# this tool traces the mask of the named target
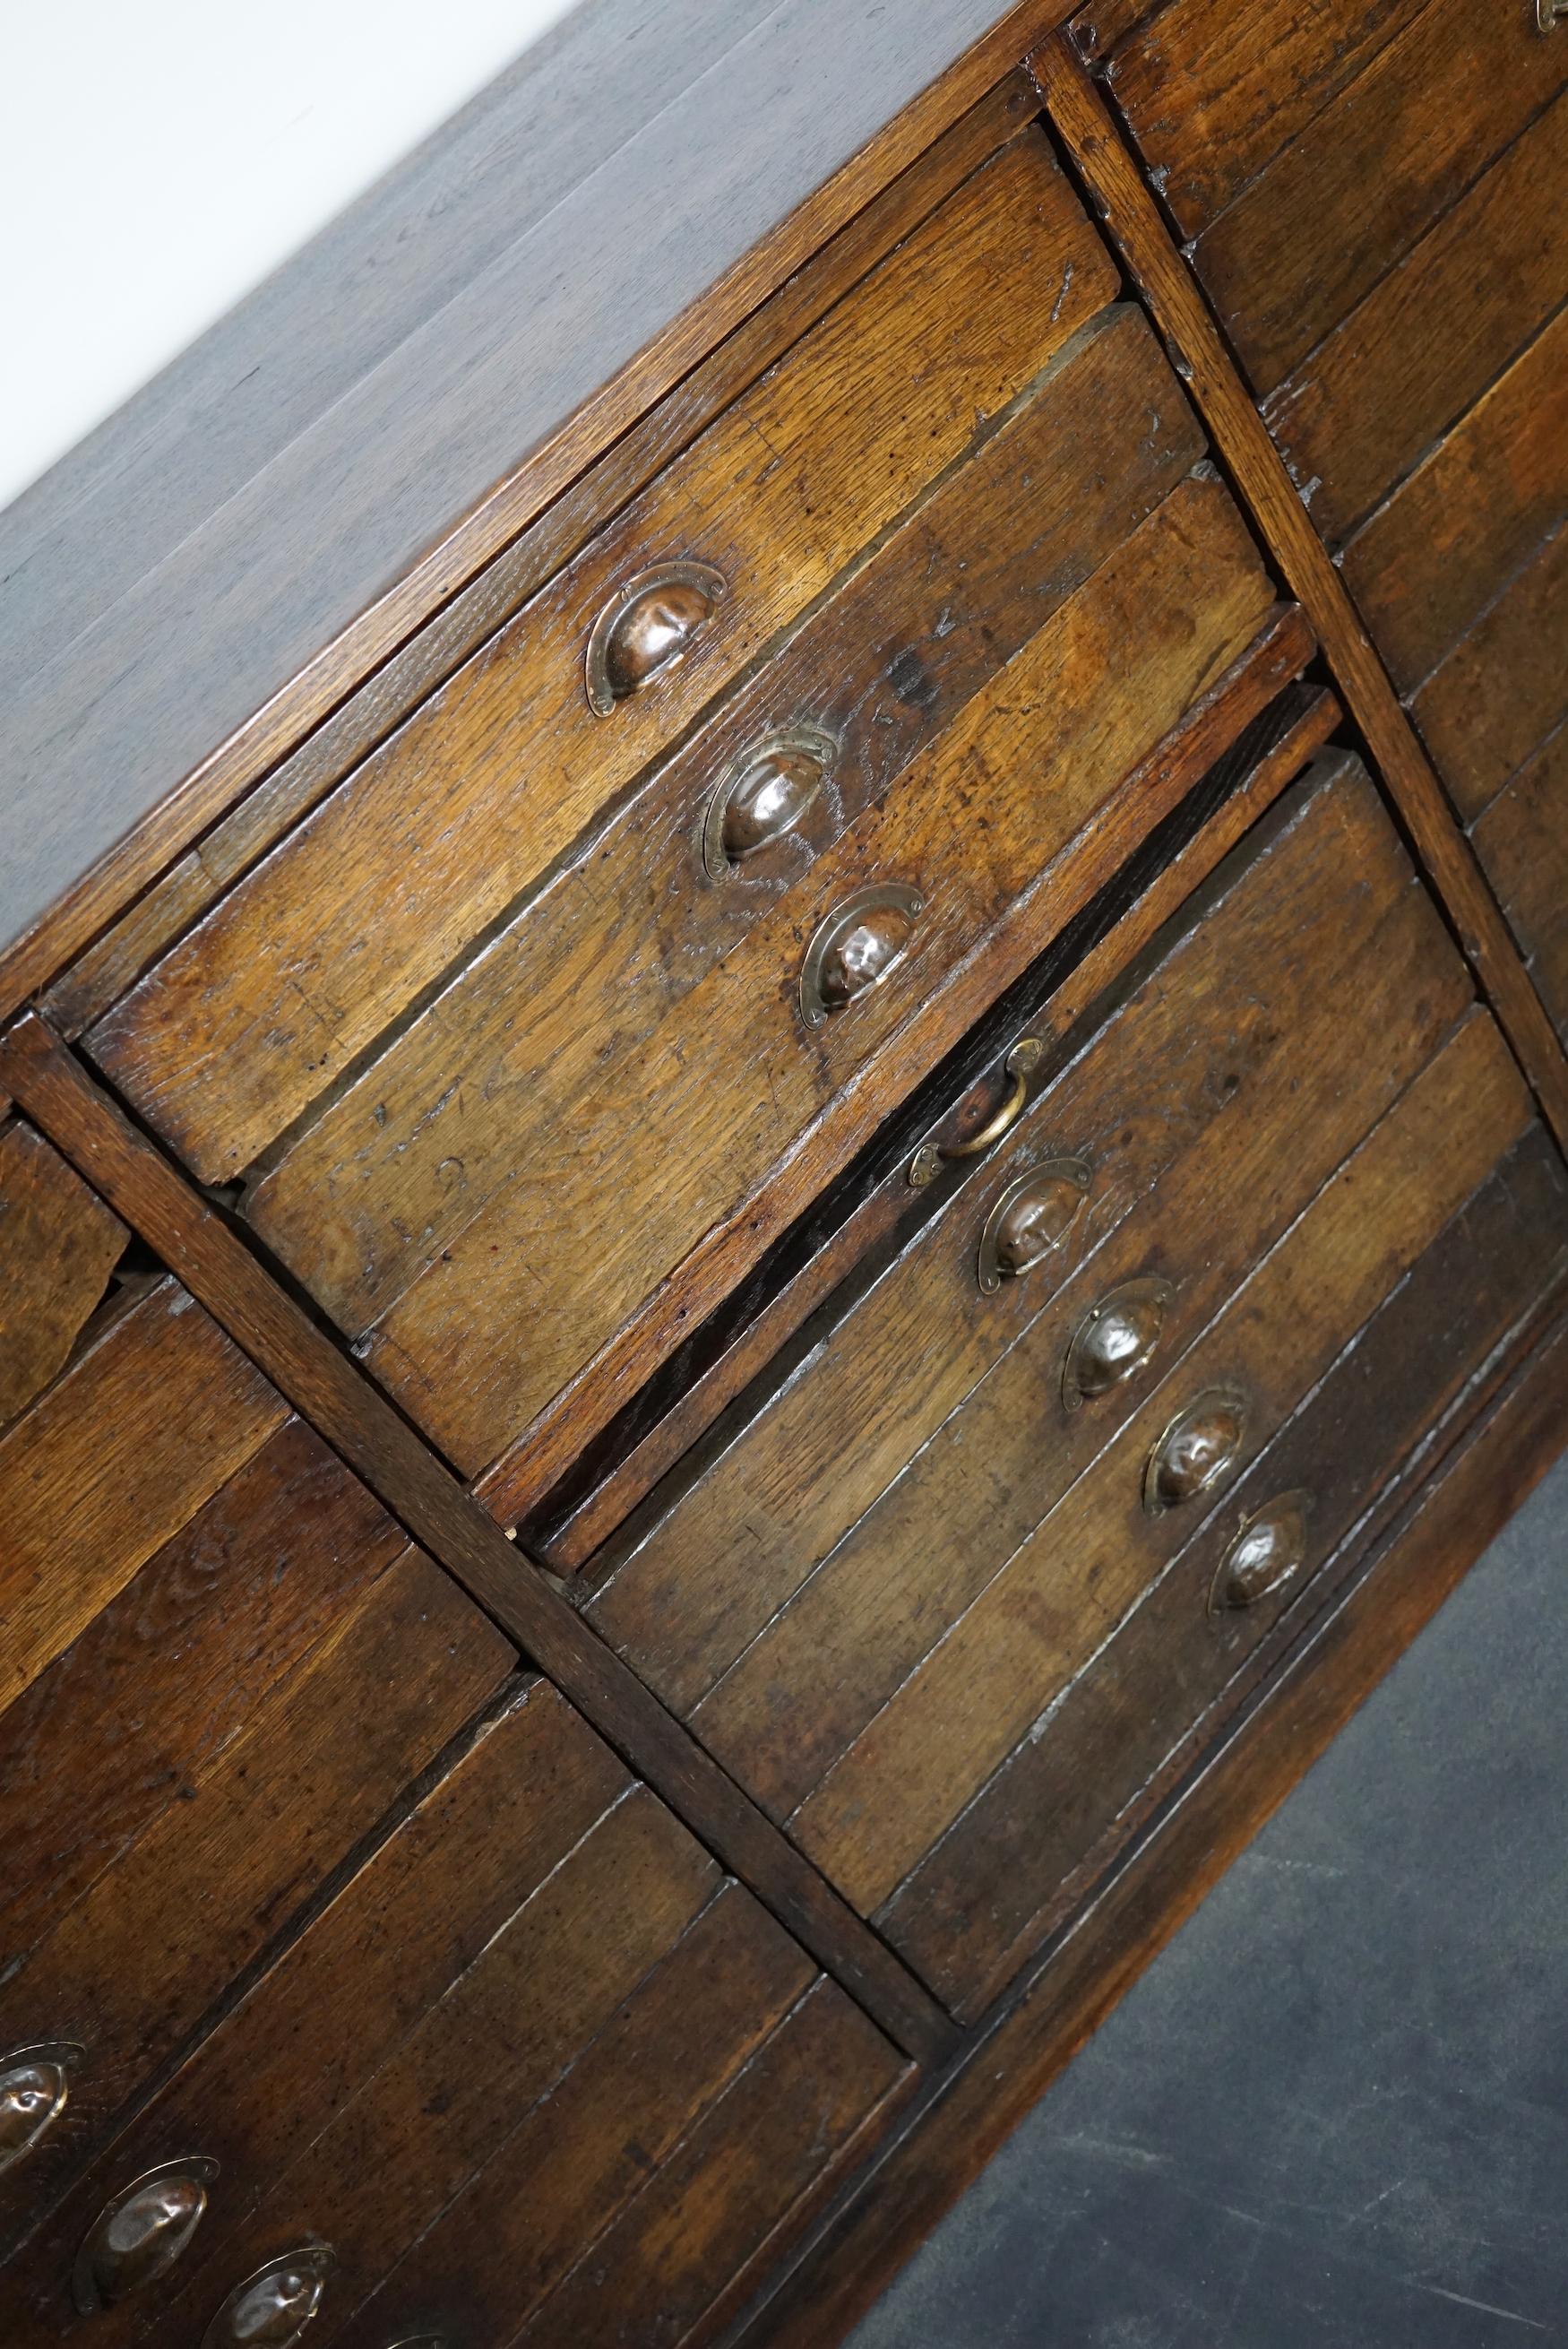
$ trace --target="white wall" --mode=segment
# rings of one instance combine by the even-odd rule
[[[5,245],[5,361],[0,367],[0,503],[1,507],[571,7],[571,0],[16,0],[0,12],[0,231]]]

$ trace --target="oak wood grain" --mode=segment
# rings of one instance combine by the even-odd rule
[[[1555,45],[1542,39],[1529,9],[1496,7],[1491,0],[1429,0],[1196,240],[1191,258],[1260,396],[1268,393],[1412,250],[1422,235],[1563,89],[1568,70]],[[1272,71],[1273,43],[1264,34],[1258,63]],[[1464,322],[1444,316],[1445,336]]]
[[[1262,0],[1180,0],[1153,9],[1146,0],[1097,0],[1072,20],[1072,36],[1085,56],[1104,59],[1107,85],[1157,189],[1184,237],[1196,237],[1294,140],[1420,11],[1426,0],[1309,0],[1283,16]]]
[[[913,2249],[1162,1949],[1428,1621],[1568,1441],[1568,1326],[1560,1322],[1509,1374],[1468,1436],[1387,1528],[1352,1588],[1294,1650],[1264,1697],[1232,1729],[1140,1844],[1040,1961],[1016,1996],[965,2043],[965,2057],[911,2106],[882,2160],[852,2188],[810,2253],[758,2307],[739,2337],[747,2349],[820,2349],[842,2338]]]
[[[24,1123],[0,1123],[0,1425],[16,1416],[60,1371],[92,1313],[100,1303],[128,1237],[124,1227],[66,1162]]]
[[[977,421],[1005,407],[1115,288],[1114,272],[1037,131],[1027,131],[965,184],[639,497],[260,866],[88,1036],[93,1056],[203,1180],[235,1176],[538,876],[582,828],[971,440]],[[593,619],[628,578],[676,556],[715,564],[731,586],[686,658],[606,720],[593,715],[583,689],[583,654]]]
[[[1202,452],[1202,439],[1143,320],[1124,308],[1095,319],[1061,354],[1026,408],[932,494],[751,682],[726,701],[411,1026],[274,1159],[245,1201],[247,1217],[337,1323],[360,1336],[515,1179],[520,1151],[553,1176],[568,1135],[616,1070],[665,1050],[662,1023],[834,842],[1179,481]],[[834,746],[826,787],[796,829],[714,884],[698,861],[703,808],[713,791],[779,729],[812,728]]]
[[[242,1731],[265,1696],[405,1546],[400,1531],[312,1433],[292,1419],[262,1444],[0,1716],[0,1833],[7,1856],[6,1962],[17,1963],[160,1815],[176,1803]],[[62,1542],[70,1536],[69,1512],[57,1522]]]
[[[894,1237],[913,1204],[906,1164],[901,1164],[872,1190],[705,1369],[689,1379],[645,1433],[593,1478],[585,1493],[559,1506],[529,1536],[553,1570],[574,1570],[585,1565],[655,1485],[852,1269]],[[1267,748],[1251,749],[1249,728],[1225,756],[1237,761],[1235,786],[1192,834],[1174,850],[1137,897],[1029,1015],[1029,1032],[1058,1040],[1116,974],[1123,969],[1334,733],[1341,714],[1333,696],[1305,684],[1288,688],[1276,705],[1279,723]],[[973,1132],[995,1108],[995,1079],[990,1071],[919,1138],[936,1141],[948,1127]],[[1227,700],[1241,688],[1241,674],[1222,682]],[[1242,674],[1255,675],[1256,663],[1244,658]],[[1232,704],[1233,724],[1244,705]]]
[[[119,2183],[199,2147],[221,2163],[222,2182],[188,2259],[222,2260],[230,2233],[406,2040],[407,2036],[630,1788],[624,1769],[548,1683],[530,1678],[334,1898],[219,2023],[135,2120],[108,2145],[32,2240],[16,2280],[26,2306],[19,2344],[57,2340],[77,2327],[68,2281],[76,2247]],[[109,2349],[143,2337],[164,2323],[167,2294],[151,2303],[135,2299],[99,2312],[95,2326]]]
[[[1397,686],[1407,694],[1420,686],[1568,512],[1568,310],[1563,308],[1347,543],[1341,556],[1341,571]]]
[[[1568,1040],[1568,725],[1553,736],[1480,815],[1471,836],[1531,965],[1535,983],[1562,1035]]]
[[[1493,1025],[1478,1012],[1348,1161],[1174,1370],[1158,1384],[1095,1463],[791,1816],[790,1831],[858,1906],[876,1910],[1143,1590],[1180,1543],[1180,1516],[1151,1520],[1141,1508],[1142,1465],[1173,1412],[1215,1380],[1235,1380],[1249,1395],[1246,1454],[1272,1433],[1528,1120],[1528,1099]],[[1061,1558],[1072,1559],[1071,1581],[1062,1583]]]
[[[68,1159],[91,1164],[98,1190],[174,1266],[193,1295],[214,1302],[264,1375],[312,1422],[414,1537],[565,1692],[644,1778],[846,1985],[904,2051],[931,2061],[951,2044],[951,2027],[927,1995],[518,1549],[332,1341],[266,1272],[211,1205],[137,1131],[36,1014],[26,1014],[0,1038],[0,1077]]]
[[[76,2040],[88,2050],[70,2097],[71,2131],[50,2137],[4,2180],[4,2217],[36,2215],[95,2149],[139,2085],[179,2047],[240,1971],[289,1926],[299,1907],[507,1676],[512,1650],[459,1589],[425,1558],[412,1552],[378,1579],[311,1654],[263,1700],[241,1734],[160,1814],[0,1989],[0,2030],[7,2045],[42,2038]]]
[[[1568,525],[1565,519],[1412,698],[1410,711],[1461,813],[1474,818],[1568,714]]]
[[[1478,1370],[1556,1287],[1568,1250],[1568,1179],[1553,1147],[1536,1126],[1436,1237],[1296,1412],[1181,1549],[1160,1581],[1068,1689],[1038,1743],[1023,1743],[888,1907],[883,1927],[963,2014],[976,2016],[1008,1979],[1029,1947],[1061,1921],[1089,1869],[1103,1869],[1117,1842],[1225,1719],[1218,1701],[1285,1612],[1312,1609],[1309,1583],[1460,1399]],[[1209,1596],[1228,1546],[1249,1517],[1283,1493],[1308,1494],[1307,1547],[1291,1582],[1243,1609],[1212,1611]]]
[[[906,1671],[1098,1449],[1120,1397],[1068,1421],[1058,1404],[1061,1349],[1096,1298],[1119,1279],[1153,1268],[1182,1281],[1171,1331],[1197,1330],[1249,1266],[1248,1239],[1279,1230],[1328,1174],[1462,1012],[1470,990],[1363,778],[1336,786],[1331,776],[1265,846],[1219,880],[1153,969],[1044,1085],[1016,1136],[986,1169],[982,1187],[956,1195],[799,1373],[761,1401],[717,1456],[669,1501],[591,1605],[591,1615],[677,1711],[698,1703],[698,1730],[771,1807],[794,1803],[886,1693],[877,1673]],[[1062,1152],[1087,1159],[1094,1176],[1085,1208],[1047,1267],[982,1300],[975,1282],[975,1243],[987,1207],[1023,1169]],[[1326,980],[1318,939],[1334,935],[1341,975]],[[1378,1010],[1403,1020],[1398,1050],[1377,1036]],[[803,1669],[812,1691],[809,1722],[794,1719]],[[1346,1034],[1368,1037],[1346,1071],[1340,1048]],[[977,1419],[947,1418],[972,1393]]]
[[[287,1417],[287,1406],[222,1330],[173,1281],[165,1281],[112,1323],[40,1402],[0,1440],[0,1509],[6,1528],[0,1586],[7,1634],[0,1664],[0,1703],[18,1697],[167,1539],[244,1464]]]
[[[1401,266],[1377,284],[1265,402],[1263,412],[1315,524],[1330,543],[1344,540],[1462,415],[1562,305],[1568,238],[1559,209],[1539,202],[1542,187],[1558,184],[1568,159],[1568,98],[1558,98],[1410,251]]]
[[[1273,592],[1220,485],[1198,481],[1180,488],[1025,647],[671,1012],[655,1051],[614,1069],[382,1317],[364,1350],[372,1370],[465,1474],[477,1475],[610,1345],[621,1391],[694,1312],[689,1255],[721,1227],[730,1235],[728,1276],[748,1264],[897,1100],[1019,965],[990,972],[988,941],[1068,861],[1130,769],[1255,636]],[[863,888],[890,880],[919,885],[926,905],[903,958],[883,984],[811,1035],[802,1026],[796,992],[807,942],[820,923]],[[573,1413],[579,1436],[592,1424],[579,1387]]]
[[[524,234],[498,284],[482,271],[459,314],[440,302],[396,368],[369,367],[354,399],[329,400],[317,428],[285,443],[288,460],[219,499],[208,528],[183,533],[169,564],[153,561],[92,643],[103,691],[85,698],[80,662],[67,662],[17,720],[32,785],[15,803],[37,823],[45,856],[29,855],[0,960],[0,1002],[12,1010],[526,524],[597,455],[1000,78],[1062,14],[1062,0],[1022,0],[994,23],[994,0],[964,0],[890,46],[875,1],[808,0],[769,16],[763,38],[737,44],[723,75],[697,75],[686,104],[655,109],[617,169],[589,172],[575,207],[547,202],[542,233]],[[560,259],[576,250],[616,255],[620,242],[591,225],[637,187],[688,187],[698,217],[721,227],[729,260],[691,237],[692,212],[660,203],[662,265],[651,267],[645,234],[613,285],[594,277],[593,331],[584,333],[583,280]],[[867,69],[841,73],[829,104],[809,65],[823,24],[854,36]],[[325,610],[302,596],[297,530],[318,543],[323,505],[333,512],[332,567],[311,577]],[[777,134],[774,167],[759,171],[754,141],[732,138],[737,124]],[[432,459],[469,465],[482,451],[478,471],[456,490]],[[543,356],[531,413],[519,409],[519,386]],[[381,453],[373,470],[344,462],[370,440]],[[889,116],[888,68],[912,100]],[[50,757],[63,716],[69,737],[68,765]],[[409,527],[406,499],[436,497]],[[356,500],[352,517],[332,501],[346,483]],[[496,320],[516,320],[517,340],[496,340]],[[593,97],[592,78],[568,75],[569,88]],[[253,561],[263,532],[273,560]],[[531,124],[509,147],[532,145]],[[650,87],[636,58],[634,88]]]
[[[47,988],[42,1003],[53,1025],[72,1039],[109,1008],[211,903],[404,719],[637,492],[863,275],[1038,109],[1028,78],[1016,70],[985,96],[779,285],[779,289],[632,425],[492,561],[215,823]]]
[[[1459,833],[1439,781],[1408,725],[1368,636],[1265,429],[1237,375],[1195,282],[1187,271],[1085,67],[1059,36],[1030,59],[1057,129],[1108,222],[1108,230],[1190,375],[1184,378],[1294,594],[1315,627],[1351,714],[1363,730],[1375,761],[1560,1143],[1568,1146],[1568,1064],[1472,853]],[[1517,166],[1528,140],[1478,185],[1475,202],[1503,204],[1494,183],[1511,167],[1522,179],[1542,160],[1540,140],[1563,136],[1568,119],[1563,99],[1534,126],[1531,166]],[[1506,225],[1535,242],[1537,256],[1557,230],[1520,186]],[[1460,305],[1465,316],[1487,309],[1492,288],[1509,285],[1510,267],[1492,268],[1495,253],[1508,251],[1500,221],[1500,240],[1481,277],[1482,300]],[[1476,317],[1474,348],[1491,342],[1492,358],[1483,381],[1497,371],[1496,335],[1491,320]],[[1434,234],[1451,238],[1470,199]],[[1520,320],[1515,347],[1529,337],[1529,322]]]

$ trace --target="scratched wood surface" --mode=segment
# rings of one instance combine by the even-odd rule
[[[621,430],[745,315],[1016,62],[1063,10],[1051,0],[919,0],[890,42],[879,0],[590,0],[15,505],[0,523],[3,636],[15,652],[0,703],[9,795],[0,878],[0,932],[24,990],[48,972],[22,943],[62,890],[78,897],[57,932],[72,949],[455,590]],[[110,853],[161,802],[146,852]]]

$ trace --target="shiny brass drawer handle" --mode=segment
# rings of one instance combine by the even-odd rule
[[[67,2104],[72,2075],[82,2061],[86,2051],[77,2043],[51,2042],[25,2045],[0,2054],[0,2174],[30,2153],[51,2128]]]
[[[1047,1161],[1015,1179],[1003,1192],[987,1216],[980,1236],[977,1271],[982,1292],[995,1294],[1005,1278],[1020,1278],[1032,1271],[1065,1241],[1083,1207],[1092,1182],[1091,1167],[1082,1159],[1064,1157]]]
[[[234,2288],[210,2323],[201,2339],[201,2349],[292,2349],[320,2307],[327,2281],[337,2266],[336,2255],[326,2245],[310,2244],[271,2261]]]
[[[994,1114],[978,1132],[963,1143],[941,1144],[930,1142],[921,1145],[911,1161],[907,1179],[913,1187],[923,1187],[934,1180],[943,1164],[985,1153],[1005,1137],[1017,1122],[1026,1104],[1029,1077],[1042,1057],[1045,1047],[1040,1040],[1026,1036],[1012,1046],[1004,1063],[1004,1071],[1012,1081],[1008,1092]]]
[[[734,867],[782,839],[799,826],[820,794],[836,755],[836,746],[827,735],[803,728],[769,738],[755,748],[708,799],[702,829],[703,862],[713,879],[724,879]]]
[[[1300,1571],[1306,1558],[1311,1495],[1297,1489],[1279,1495],[1245,1520],[1224,1554],[1211,1590],[1209,1605],[1212,1613],[1244,1609],[1282,1588]]]
[[[679,664],[728,589],[719,571],[703,563],[672,562],[645,570],[626,583],[601,612],[591,631],[585,661],[587,699],[595,716],[609,717],[619,703],[635,695]]]
[[[1543,35],[1550,34],[1559,22],[1568,18],[1568,0],[1535,0],[1537,29]]]
[[[1202,1496],[1220,1482],[1239,1458],[1246,1433],[1248,1409],[1246,1397],[1236,1388],[1220,1385],[1205,1390],[1171,1420],[1150,1453],[1143,1481],[1143,1508],[1154,1517]]]
[[[84,2239],[72,2271],[72,2292],[78,2313],[90,2314],[121,2302],[160,2280],[172,2269],[188,2248],[208,2207],[208,2189],[219,2173],[219,2163],[204,2156],[166,2163],[140,2177],[108,2203]]]
[[[1096,1304],[1079,1326],[1068,1346],[1062,1373],[1062,1401],[1069,1413],[1133,1378],[1149,1363],[1158,1348],[1165,1316],[1175,1293],[1171,1284],[1156,1276],[1135,1277],[1111,1289]]]
[[[799,984],[800,1012],[808,1027],[819,1027],[830,1013],[844,1009],[882,983],[903,957],[925,901],[918,891],[903,884],[887,884],[861,890],[824,919],[808,947]]]

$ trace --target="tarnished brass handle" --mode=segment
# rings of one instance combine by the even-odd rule
[[[57,2121],[68,2101],[71,2075],[83,2059],[86,2051],[77,2043],[47,2042],[21,2046],[0,2055],[0,2174],[31,2152]]]
[[[337,2264],[335,2254],[325,2245],[311,2244],[274,2260],[236,2286],[212,2318],[202,2336],[201,2349],[291,2349],[320,2307],[326,2283]]]
[[[1536,0],[1536,21],[1538,30],[1543,35],[1550,34],[1558,23],[1568,17],[1568,0]]]
[[[1284,1586],[1300,1571],[1306,1559],[1311,1495],[1297,1489],[1279,1495],[1245,1520],[1224,1554],[1211,1590],[1210,1611],[1214,1613],[1247,1608]]]
[[[1170,1422],[1149,1454],[1143,1483],[1143,1506],[1153,1517],[1199,1497],[1218,1484],[1240,1456],[1246,1433],[1248,1408],[1245,1396],[1236,1387],[1214,1386],[1201,1393]]]
[[[220,2171],[218,2162],[204,2156],[163,2164],[140,2177],[108,2203],[85,2237],[72,2271],[72,2294],[78,2311],[85,2315],[119,2303],[163,2277],[184,2254],[208,2207],[208,2189]]]
[[[1004,1072],[1011,1081],[1010,1089],[991,1118],[973,1135],[960,1143],[922,1143],[911,1162],[907,1178],[914,1188],[929,1185],[944,1164],[983,1154],[1006,1136],[1018,1121],[1026,1104],[1029,1077],[1042,1057],[1045,1047],[1040,1040],[1025,1036],[1011,1048],[1004,1062]]]
[[[843,1009],[882,982],[905,955],[924,899],[918,891],[903,884],[887,884],[861,890],[824,919],[808,947],[799,984],[800,1014],[809,1027],[820,1026],[830,1013]]]
[[[1063,1157],[1050,1160],[1019,1176],[1004,1190],[986,1218],[979,1241],[977,1276],[982,1292],[995,1294],[1005,1278],[1019,1278],[1031,1272],[1064,1242],[1082,1209],[1092,1182],[1092,1170],[1083,1159]]]
[[[624,585],[601,612],[591,631],[585,661],[587,699],[595,715],[607,718],[620,702],[638,693],[681,662],[727,589],[726,579],[715,567],[702,563],[671,562],[643,571]]]
[[[827,736],[805,728],[769,738],[755,747],[710,797],[705,813],[702,836],[704,863],[712,878],[722,879],[735,867],[796,830],[820,794],[838,747]]]
[[[1081,1322],[1068,1348],[1062,1374],[1062,1401],[1069,1412],[1126,1382],[1145,1368],[1157,1350],[1167,1309],[1175,1293],[1171,1284],[1156,1276],[1131,1278],[1109,1291]]]

